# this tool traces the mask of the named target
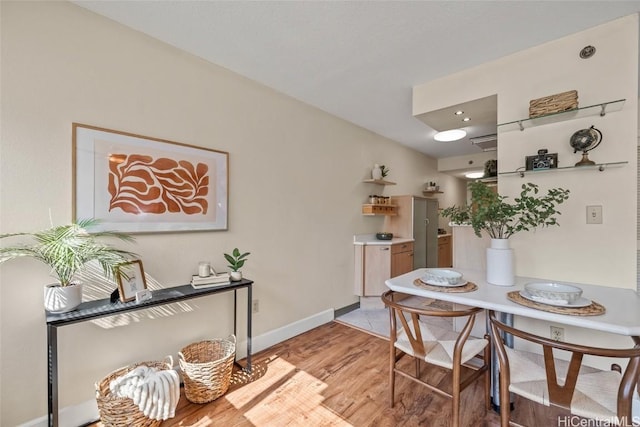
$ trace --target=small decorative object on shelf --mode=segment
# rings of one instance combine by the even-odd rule
[[[574,165],[576,166],[590,166],[595,165],[595,162],[588,159],[588,152],[599,146],[602,140],[602,133],[592,125],[590,128],[577,131],[570,137],[570,144],[575,153],[582,150],[582,159]]]
[[[385,165],[381,165],[380,167],[382,176],[383,179],[387,177],[389,173],[390,170]]]
[[[578,108],[578,94],[576,90],[572,90],[565,92],[556,94],[536,99],[530,101],[529,114],[530,118],[533,118],[544,115],[554,113],[571,110]]]
[[[558,157],[557,153],[553,153],[549,154],[547,149],[539,149],[537,155],[531,156],[526,156],[525,169],[534,171],[551,169],[558,167]]]
[[[425,188],[424,192],[438,192],[439,190],[439,186],[434,182],[429,182]]]
[[[497,176],[497,159],[490,159],[485,162],[484,167],[484,173],[483,178],[486,178],[493,177]]]
[[[374,164],[374,166],[372,170],[372,179],[377,180],[381,180],[383,176],[382,172],[382,168],[378,164]]]

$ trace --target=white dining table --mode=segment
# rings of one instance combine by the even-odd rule
[[[415,285],[414,280],[424,276],[427,269],[421,268],[384,281],[386,285],[390,290],[412,295],[420,296],[492,310],[499,312],[557,323],[633,337],[640,337],[640,296],[635,290],[569,282],[562,282],[547,278],[516,277],[516,284],[510,287],[493,285],[486,282],[484,271],[474,270],[454,269],[462,273],[465,280],[475,283],[478,287],[475,291],[460,293],[441,292],[429,290]],[[583,297],[599,303],[605,307],[605,313],[601,315],[581,316],[554,313],[521,305],[512,301],[507,298],[507,292],[523,290],[525,284],[530,282],[544,282],[569,283],[583,289]]]
[[[565,283],[546,278],[516,277],[515,286],[498,286],[487,283],[485,271],[478,270],[454,269],[463,274],[463,279],[476,284],[478,289],[470,292],[442,292],[430,290],[415,285],[413,281],[425,275],[427,268],[421,268],[384,281],[386,286],[394,291],[410,295],[419,296],[496,311],[503,322],[513,325],[513,316],[519,316],[621,335],[630,337],[634,343],[640,342],[640,297],[636,290],[577,283],[569,283],[583,289],[582,296],[605,306],[605,313],[600,315],[583,316],[554,313],[518,304],[508,299],[507,294],[512,291],[521,291],[528,282],[546,282]],[[498,366],[496,356],[492,364],[492,399],[495,409],[499,410]],[[504,338],[507,345],[512,346],[513,342],[511,335]]]

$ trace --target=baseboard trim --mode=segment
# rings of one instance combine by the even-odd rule
[[[300,334],[334,320],[335,315],[333,309],[329,309],[311,316],[252,338],[252,353],[256,353]],[[79,404],[60,408],[59,413],[59,427],[72,427],[83,426],[94,422],[99,419],[99,415],[96,401],[92,399]],[[43,416],[19,425],[19,427],[48,427],[48,416]],[[241,359],[246,357],[246,339],[237,343],[237,358]]]
[[[359,301],[350,305],[343,307],[339,309],[335,310],[335,315],[334,313],[335,318],[337,318],[350,312],[360,308],[360,303]]]

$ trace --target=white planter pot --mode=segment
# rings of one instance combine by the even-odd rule
[[[380,168],[381,167],[376,165],[372,170],[372,177],[374,180],[378,180],[382,179],[382,169]]]
[[[82,291],[83,289],[81,284],[74,284],[64,287],[62,287],[58,283],[54,284],[46,285],[44,289],[44,305],[46,310],[52,313],[63,313],[75,310],[79,306],[82,301]]]
[[[234,271],[230,272],[230,280],[233,281],[240,281],[242,278],[242,272],[240,271]]]
[[[489,284],[501,286],[511,286],[515,285],[515,280],[514,259],[513,250],[509,247],[509,243],[508,239],[491,239],[491,247],[486,249],[486,279]]]

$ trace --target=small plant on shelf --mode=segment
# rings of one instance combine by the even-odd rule
[[[231,276],[230,274],[232,280],[239,280],[242,278],[242,274],[240,270],[244,265],[247,260],[247,258],[250,254],[250,252],[241,253],[238,248],[234,248],[231,254],[224,253],[224,256],[229,264],[228,266],[231,270]]]
[[[386,178],[390,171],[385,165],[381,165],[380,167],[383,179]]]

